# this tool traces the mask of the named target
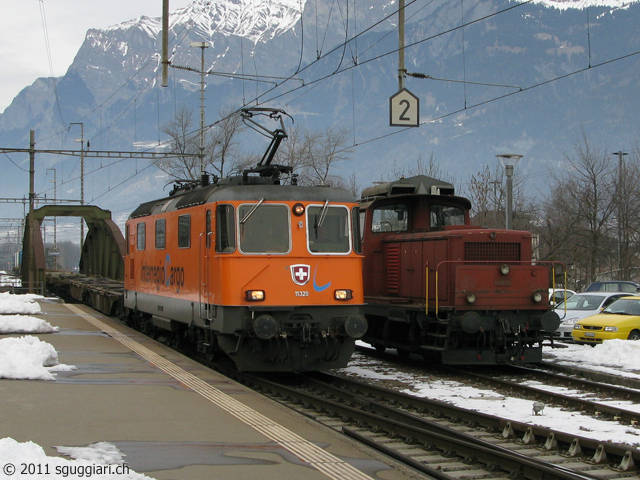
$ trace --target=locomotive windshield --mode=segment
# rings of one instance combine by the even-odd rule
[[[290,249],[290,238],[289,211],[286,205],[261,204],[259,208],[255,208],[257,204],[246,204],[239,207],[238,218],[244,220],[239,223],[240,250],[244,253],[287,253]]]
[[[402,232],[407,230],[408,226],[408,207],[404,204],[398,204],[379,207],[374,210],[372,220],[372,232]]]
[[[349,253],[350,249],[349,234],[350,230],[349,223],[348,209],[340,206],[310,206],[307,210],[307,232],[309,244],[309,250],[313,253]]]
[[[453,225],[465,225],[465,220],[464,211],[457,207],[438,205],[430,205],[430,224],[431,228],[435,228]]]

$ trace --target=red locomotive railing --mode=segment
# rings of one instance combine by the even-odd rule
[[[519,266],[545,266],[551,270],[552,285],[551,289],[555,290],[556,286],[555,280],[556,276],[556,268],[561,267],[564,274],[564,283],[566,286],[567,280],[567,272],[566,268],[562,262],[552,261],[538,262],[540,261],[518,261],[510,260],[492,261],[470,260],[446,260],[437,264],[435,271],[435,314],[438,315],[439,307],[440,273],[445,267],[461,265],[468,266],[497,266],[510,268],[515,264]],[[428,315],[429,307],[429,262],[425,266],[425,311]],[[456,279],[456,275],[452,275],[444,280],[453,283],[450,287],[452,291],[456,292],[456,287],[455,283]],[[509,278],[504,274],[504,286],[512,286],[506,282]],[[549,289],[549,284],[547,283],[544,289]]]

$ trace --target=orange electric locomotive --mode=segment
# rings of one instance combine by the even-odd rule
[[[356,341],[367,330],[363,313],[362,260],[356,201],[349,192],[338,188],[298,186],[289,166],[270,164],[278,144],[285,135],[283,130],[276,130],[269,150],[258,166],[237,176],[216,180],[208,186],[205,181],[195,188],[179,190],[170,196],[140,205],[129,217],[126,226],[125,284],[124,309],[127,320],[143,331],[156,331],[176,342],[191,340],[200,352],[212,358],[225,353],[242,371],[311,371],[346,366]]]
[[[447,364],[492,364],[538,362],[542,359],[542,341],[549,338],[559,325],[559,316],[549,308],[548,293],[551,279],[555,273],[554,263],[532,262],[532,237],[529,232],[475,227],[470,224],[469,212],[471,205],[469,200],[454,195],[453,185],[425,176],[416,176],[371,187],[363,191],[360,208],[363,237],[365,310],[369,328],[363,339],[380,350],[393,347],[401,354],[416,353]]]

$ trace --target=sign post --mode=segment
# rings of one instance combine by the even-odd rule
[[[403,88],[392,96],[390,98],[390,126],[409,127],[419,127],[419,99],[405,88]]]

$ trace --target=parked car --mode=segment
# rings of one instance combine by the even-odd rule
[[[576,292],[571,290],[565,289],[549,289],[549,301],[550,305],[554,306],[564,301],[576,293]]]
[[[577,293],[558,305],[555,310],[561,319],[561,323],[558,329],[554,332],[554,336],[564,340],[572,340],[572,333],[575,323],[587,317],[600,313],[603,308],[607,307],[620,298],[630,296],[633,294],[620,292],[591,292],[589,293]]]
[[[581,344],[601,344],[604,340],[617,339],[640,340],[640,296],[627,296],[617,300],[604,309],[602,313],[579,320],[574,326],[572,333],[573,342]]]
[[[586,292],[605,291],[610,292],[617,292],[640,293],[640,284],[632,281],[596,281],[589,284],[585,291]]]

